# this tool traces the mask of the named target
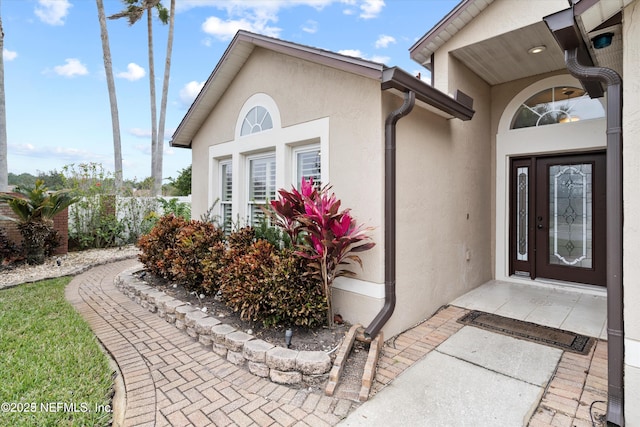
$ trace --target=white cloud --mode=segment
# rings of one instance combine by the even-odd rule
[[[388,35],[380,35],[378,39],[376,40],[375,45],[376,48],[387,48],[391,43],[395,44],[397,40],[393,37]]]
[[[136,137],[143,138],[151,138],[151,130],[149,129],[132,128],[127,131],[131,134]]]
[[[57,66],[54,67],[54,72],[59,75],[67,77],[74,77],[80,75],[87,75],[89,72],[85,65],[81,63],[79,59],[73,58],[68,58],[65,60],[66,64]]]
[[[364,57],[363,53],[359,50],[355,49],[346,49],[342,50],[339,50],[338,53],[344,55],[353,57],[364,58]]]
[[[215,16],[210,16],[202,25],[202,30],[206,33],[215,37],[221,40],[228,40],[232,38],[238,30],[244,30],[274,37],[278,37],[281,31],[281,28],[268,26],[268,20],[261,19],[261,20],[256,19],[251,21],[244,18],[240,19],[232,19],[224,21]]]
[[[385,64],[389,63],[390,59],[390,57],[386,56],[375,55],[368,59],[371,61],[383,64]]]
[[[376,18],[380,13],[385,4],[384,0],[365,0],[360,6],[361,11],[360,18],[367,19]]]
[[[188,83],[180,90],[179,95],[180,100],[184,107],[189,107],[195,99],[203,87],[205,82],[192,81]]]
[[[51,146],[38,147],[29,143],[23,144],[9,144],[8,149],[12,155],[22,156],[26,156],[30,158],[40,158],[56,160],[62,160],[66,162],[77,162],[100,161],[106,160],[103,155],[88,151],[75,148],[63,147],[49,147]]]
[[[64,18],[67,16],[69,8],[73,5],[67,0],[39,0],[38,3],[40,5],[35,8],[34,13],[39,17],[42,22],[52,25],[64,25]]]
[[[388,63],[391,57],[385,56],[376,55],[369,57],[359,50],[355,49],[345,49],[343,50],[339,50],[338,53],[343,55],[348,56],[364,59],[366,60],[384,64]]]
[[[138,138],[151,139],[151,129],[132,128],[128,130],[129,134]],[[171,137],[176,129],[165,129],[164,136],[165,140]],[[150,143],[148,147],[143,150],[150,153]],[[142,145],[137,145],[136,148],[145,147],[147,147]]]
[[[128,63],[126,72],[120,72],[116,74],[117,77],[126,79],[130,81],[135,81],[143,78],[146,74],[145,69],[140,66],[134,63]]]
[[[17,52],[8,50],[9,49],[3,48],[3,60],[7,61],[11,61],[15,59],[18,55]]]
[[[315,34],[317,32],[318,28],[318,24],[316,21],[312,20],[307,20],[301,27],[303,31],[311,34]]]

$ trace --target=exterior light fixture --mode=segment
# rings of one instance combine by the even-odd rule
[[[546,50],[546,46],[544,45],[538,45],[540,46],[535,46],[529,49],[528,52],[530,54],[537,54],[542,52]]]
[[[596,49],[600,49],[605,48],[611,45],[614,34],[615,33],[608,32],[607,33],[603,33],[596,36],[591,39],[594,48]]]
[[[285,341],[287,348],[289,348],[291,347],[291,343],[293,332],[291,329],[287,329],[285,332]]]

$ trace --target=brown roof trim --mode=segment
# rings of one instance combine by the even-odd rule
[[[423,102],[456,118],[466,121],[471,119],[475,112],[472,108],[472,99],[459,91],[459,96],[455,99],[429,85],[398,67],[391,68],[387,68],[383,71],[381,84],[382,90],[395,89],[404,92],[413,91],[416,95],[416,99]]]
[[[477,0],[463,0],[432,28],[413,45],[409,49],[411,59],[419,63],[433,72],[431,63],[432,55],[445,41],[441,35],[453,26],[453,34],[461,29],[453,24],[456,19],[460,18],[463,13],[473,5],[477,3],[476,7],[480,12],[494,0],[487,0],[480,2]],[[436,45],[436,49],[427,49],[427,46],[432,43]]]
[[[214,87],[216,84],[226,86],[233,78],[255,47],[260,47],[292,56],[373,79],[380,79],[384,64],[344,55],[329,51],[240,30],[236,34],[219,61],[198,95],[176,129],[170,141],[170,146],[190,148],[195,132],[194,128],[199,128],[224,92],[223,90],[216,92]],[[203,106],[209,111],[204,112],[200,111]],[[235,57],[241,61],[231,61]]]
[[[473,115],[474,111],[463,103],[437,90],[406,72],[396,67],[388,68],[383,64],[277,39],[241,30],[236,34],[175,131],[170,142],[171,147],[190,148],[194,136],[224,93],[228,84],[232,81],[255,47],[259,47],[369,78],[381,81],[383,90],[394,88],[402,92],[415,91],[417,99],[453,117],[468,121]]]

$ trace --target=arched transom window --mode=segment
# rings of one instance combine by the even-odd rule
[[[243,120],[240,136],[243,136],[260,132],[273,128],[273,122],[270,114],[267,109],[261,106],[255,106],[247,113]]]
[[[602,104],[596,99],[591,99],[588,94],[581,88],[565,86],[566,87],[555,87],[539,92],[525,101],[516,112],[511,123],[511,129],[515,129],[561,123],[566,123],[603,117],[605,113]]]

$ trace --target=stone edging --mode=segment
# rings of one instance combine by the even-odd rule
[[[141,306],[184,331],[195,340],[235,365],[246,368],[254,375],[269,379],[274,383],[287,385],[304,384],[316,384],[327,379],[332,365],[330,356],[322,351],[299,351],[277,346],[238,330],[203,312],[189,304],[165,294],[135,277],[133,273],[140,270],[139,266],[121,272],[114,278],[115,287]]]

